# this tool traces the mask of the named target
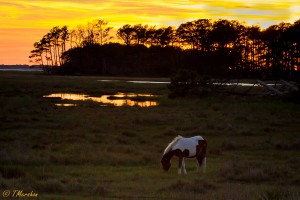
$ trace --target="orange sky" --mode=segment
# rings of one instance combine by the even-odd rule
[[[235,19],[249,24],[247,25],[258,24],[265,27],[282,22],[288,22],[292,23],[300,18],[300,0],[269,0],[267,1],[259,0],[175,0],[108,0],[5,0],[0,0],[0,64],[28,64],[29,51],[33,49],[33,43],[39,41],[52,27],[66,25],[70,28],[74,28],[78,25],[85,24],[95,19],[102,19],[108,21],[109,25],[116,29],[126,24],[136,24],[140,23],[144,24],[160,26],[177,26],[184,22],[190,21],[203,18],[214,19]]]

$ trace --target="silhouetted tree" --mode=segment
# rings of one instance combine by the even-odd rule
[[[243,49],[242,56],[242,64],[243,62],[242,72],[243,76],[248,76],[248,77],[255,72],[259,71],[261,74],[261,67],[260,67],[262,63],[260,57],[263,51],[264,46],[261,37],[261,31],[259,26],[247,26],[249,27],[244,27],[242,38]]]
[[[34,46],[34,50],[31,50],[29,58],[30,58],[30,62],[38,63],[39,64],[44,65],[43,58],[42,53],[43,55],[44,50],[45,50],[41,42],[35,42],[33,46]],[[35,60],[32,60],[33,59]]]
[[[178,28],[177,27],[176,33],[178,36],[180,44],[181,42],[182,47],[186,48],[187,46],[193,49],[196,49],[198,45],[197,39],[199,38],[199,32],[197,31],[197,27],[195,23],[195,21],[191,22],[189,22],[181,24]]]
[[[237,67],[236,64],[240,62],[241,56],[240,41],[241,29],[240,25],[237,21],[220,20],[213,22],[212,29],[210,32],[209,37],[211,39],[212,45],[213,56],[215,59],[210,60],[213,68],[210,72],[218,76],[224,76],[228,75],[228,72]]]
[[[173,27],[169,26],[170,27],[162,28],[158,29],[157,31],[157,35],[156,35],[158,42],[161,47],[172,46],[174,46],[172,45],[176,42],[175,29]]]
[[[55,67],[59,66],[63,64],[62,54],[66,51],[66,42],[68,41],[69,35],[68,29],[66,25],[61,28],[57,26],[55,27],[54,27],[45,35],[43,37],[39,42],[34,43],[34,47],[35,49],[31,51],[31,56],[30,54],[29,58],[35,58],[35,62],[43,66],[44,66],[45,71],[49,66],[54,67]],[[46,60],[46,66],[43,65],[45,65],[45,61],[43,60]],[[50,69],[52,71],[53,69],[54,68]]]
[[[285,49],[287,44],[284,40],[284,32],[292,25],[284,23],[282,23],[278,25],[273,25],[264,30],[262,34],[262,38],[265,44],[265,53],[263,57],[265,58],[266,62],[266,68],[270,69],[271,72],[273,77],[277,79],[281,76],[283,75],[282,66],[283,68],[283,59],[286,59],[285,53]]]
[[[71,31],[70,34],[70,44],[71,48],[76,47],[74,48],[78,47],[82,47],[84,46],[84,42],[86,37],[86,30],[84,26],[83,25],[79,25],[76,27],[77,29]]]
[[[95,22],[94,20],[95,33],[97,40],[97,42],[101,45],[105,44],[106,43],[113,38],[110,34],[110,31],[114,28],[112,27],[107,27],[108,23],[107,21],[101,20],[96,20]]]
[[[118,29],[117,34],[118,37],[123,40],[126,45],[130,45],[134,39],[135,37],[135,31],[133,27],[131,25],[127,24],[122,27]]]
[[[147,39],[146,44],[149,46],[151,46],[157,42],[156,35],[156,28],[155,26],[151,26],[150,28],[149,26],[146,32],[146,37]]]
[[[293,56],[292,64],[294,65],[293,67],[295,71],[300,72],[300,19],[296,21],[295,21],[293,25],[290,29],[290,36],[292,48],[294,49]]]
[[[138,45],[142,44],[143,45],[147,41],[147,37],[146,34],[148,26],[146,25],[144,26],[140,24],[139,24],[132,26],[133,32],[133,37],[132,39],[136,41],[134,42]]]
[[[200,19],[180,24],[178,27],[159,27],[137,24],[132,26],[127,24],[118,29],[116,35],[125,45],[110,43],[112,27],[108,27],[108,22],[101,20],[95,20],[83,26],[82,25],[71,31],[66,27],[54,27],[38,42],[34,43],[34,48],[31,52],[30,59],[35,62],[45,66],[63,66],[60,71],[65,73],[100,74],[104,75],[109,74],[135,75],[168,76],[182,69],[190,70],[200,74],[220,78],[285,78],[299,79],[300,65],[300,19],[293,24],[285,23],[273,25],[263,30],[258,26],[248,26],[235,20],[220,19],[215,21],[207,19]]]
[[[200,51],[205,52],[210,52],[212,47],[212,41],[210,37],[210,36],[212,29],[212,24],[211,20],[207,19],[200,19],[195,21],[194,20],[195,27],[196,25],[197,37],[197,47]]]

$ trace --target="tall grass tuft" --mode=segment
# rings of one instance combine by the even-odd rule
[[[278,187],[270,189],[269,189],[263,192],[259,195],[259,200],[300,200],[300,193],[298,192],[292,192],[286,189],[282,189]]]
[[[62,193],[66,191],[66,185],[60,181],[56,179],[45,179],[47,180],[37,181],[33,187],[38,191],[42,193]]]
[[[0,171],[2,175],[3,178],[6,179],[14,179],[19,178],[27,176],[26,175],[25,171],[22,168],[18,167],[0,167]]]
[[[218,188],[213,184],[205,180],[199,180],[195,179],[192,181],[186,181],[178,180],[174,183],[170,184],[170,185],[163,188],[159,191],[166,192],[174,192],[191,193],[196,193],[203,194],[212,190],[214,190]]]

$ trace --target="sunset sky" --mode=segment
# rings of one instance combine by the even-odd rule
[[[166,26],[177,26],[185,22],[203,18],[210,19],[226,19],[230,20],[234,19],[242,22],[246,22],[248,25],[257,24],[265,28],[271,25],[283,22],[288,22],[292,23],[300,18],[300,0],[205,0],[125,0],[29,0],[0,0],[0,64],[29,64],[28,56],[33,48],[33,43],[38,41],[53,27],[67,25],[70,29],[74,28],[78,25],[84,25],[95,19],[102,19],[108,21],[109,25],[117,29],[126,24],[140,24],[156,25],[157,27]]]

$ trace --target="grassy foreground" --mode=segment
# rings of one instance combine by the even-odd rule
[[[8,198],[15,199],[14,190],[20,190],[24,193],[34,192],[38,194],[38,199],[149,199],[224,199],[239,200],[300,199],[300,104],[273,98],[212,95],[197,99],[168,99],[168,91],[165,84],[139,84],[124,82],[99,82],[100,79],[113,79],[108,77],[89,77],[49,76],[36,72],[0,72],[0,200],[8,193]],[[177,176],[177,159],[173,159],[171,170],[166,174],[160,165],[160,159],[165,146],[178,134],[183,136],[202,135],[208,139],[207,174],[196,174],[196,163],[194,159],[186,160],[187,176]],[[157,99],[159,106],[143,108],[126,106],[122,107],[104,106],[91,101],[79,102],[77,107],[56,107],[53,101],[43,99],[42,95],[47,95],[56,92],[86,93],[91,95],[112,94],[119,92],[135,92],[161,94]],[[139,80],[150,80],[143,78]]]

